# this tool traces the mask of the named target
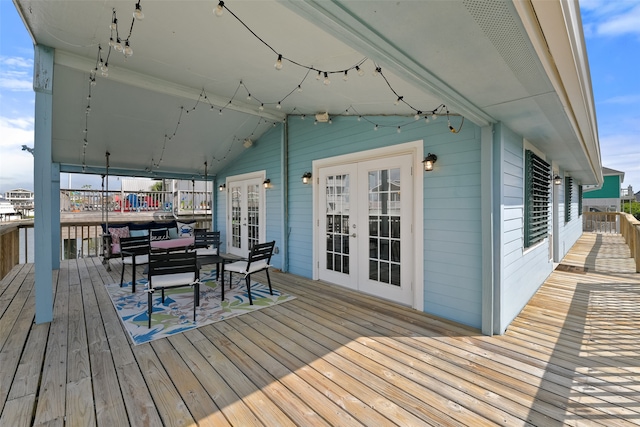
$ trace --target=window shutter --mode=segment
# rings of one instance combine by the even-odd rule
[[[583,187],[584,186],[580,185],[578,187],[578,207],[579,207],[578,211],[578,215],[581,216],[582,216],[583,210]]]
[[[525,155],[525,219],[524,246],[528,247],[546,238],[548,233],[549,206],[550,186],[550,165],[536,155],[531,150],[526,150]]]
[[[572,195],[572,177],[565,177],[564,184],[565,182],[565,222],[570,222],[571,220]]]

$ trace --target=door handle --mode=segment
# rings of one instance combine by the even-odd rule
[[[353,237],[355,238],[356,237],[356,233],[354,233],[350,236]]]

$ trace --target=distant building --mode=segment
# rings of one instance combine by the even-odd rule
[[[624,180],[624,172],[612,169],[606,167],[602,167],[602,171],[604,180],[601,188],[596,190],[590,190],[588,185],[584,187],[583,200],[583,211],[610,212],[619,212],[621,209],[621,203],[622,195],[621,186]]]
[[[15,210],[12,204],[7,200],[4,197],[0,196],[0,220],[6,219],[6,218],[16,214]]]
[[[34,212],[34,192],[24,189],[16,189],[5,192],[4,198],[12,204],[15,211],[23,216],[33,216]]]

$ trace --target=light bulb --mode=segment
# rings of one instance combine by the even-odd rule
[[[314,125],[317,125],[318,123],[318,122],[316,119],[314,122]]]
[[[415,115],[414,116],[414,120],[416,120],[416,121],[420,119],[420,114],[422,113],[421,111],[417,111]]]
[[[276,62],[274,65],[275,69],[277,70],[281,70],[283,66],[282,61],[282,55],[279,54]]]
[[[278,102],[278,104],[276,106],[277,109],[281,109],[282,107],[280,102]]]
[[[302,92],[303,90],[301,86],[302,85],[298,85],[297,90],[298,93]]]
[[[378,131],[378,127],[379,128],[377,124],[376,124],[374,128],[374,131]]]
[[[87,100],[91,100],[91,95],[90,93],[87,97]]]
[[[90,79],[90,85],[92,86],[96,86],[96,82],[95,77],[94,77]]]
[[[316,80],[320,80],[322,74],[321,71],[318,71],[318,73],[316,77]]]
[[[133,52],[133,50],[130,46],[128,41],[129,40],[125,41],[125,46],[123,50],[125,57],[129,57],[132,56]]]
[[[345,69],[343,79],[345,81],[349,80],[348,79],[348,73]]]
[[[115,42],[113,38],[111,37],[109,41],[109,45],[110,47],[114,47],[115,46]]]
[[[105,63],[101,65],[101,70],[104,74],[104,72],[108,72],[108,65],[109,64]]]
[[[301,120],[305,120],[306,115],[305,117],[304,113],[302,116],[301,114]]]
[[[328,74],[326,71],[324,74],[324,85],[330,85],[331,82],[328,76]]]
[[[106,71],[102,71],[102,77],[108,77],[108,72]]]
[[[264,109],[264,104],[261,104],[259,108],[259,111],[263,111]]]
[[[436,120],[438,116],[436,115],[435,110],[432,114],[431,118],[432,120]]]
[[[116,30],[117,28],[117,19],[114,19],[110,25],[110,27],[109,25],[110,30]]]
[[[396,104],[396,106],[402,101],[403,97],[401,96],[400,95],[394,103],[395,106]]]
[[[140,3],[139,0],[135,7],[135,11],[133,13],[133,17],[138,20],[143,20],[144,18],[144,14],[141,9]]]
[[[121,52],[123,51],[123,47],[120,38],[118,37],[114,47],[117,52]]]
[[[429,123],[429,117],[425,115],[424,120],[425,118],[425,123]]]
[[[381,71],[381,68],[380,67],[376,67],[373,73],[373,76],[377,76]]]
[[[84,134],[88,133],[88,129],[85,128],[83,131]]]
[[[215,15],[219,17],[223,14],[224,10],[224,2],[222,1],[220,1],[214,10]]]
[[[362,116],[358,116],[357,121],[360,122],[362,118]]]
[[[364,70],[362,69],[358,66],[355,67],[355,68],[357,72],[360,77],[364,76],[365,74]]]
[[[247,96],[247,100],[251,100],[252,98],[250,92]]]
[[[223,112],[221,108],[219,111],[219,115],[222,115],[222,111]]]
[[[399,125],[397,128],[397,133],[401,133],[401,128]]]

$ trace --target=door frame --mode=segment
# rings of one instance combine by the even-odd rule
[[[262,170],[238,175],[228,176],[225,179],[226,196],[225,221],[227,233],[226,234],[226,243],[227,251],[231,244],[231,210],[232,203],[231,199],[232,195],[230,190],[232,182],[256,179],[263,183],[266,178],[266,170]],[[259,202],[260,206],[259,219],[260,228],[259,229],[259,240],[263,242],[266,241],[266,189],[260,184],[260,197]]]
[[[424,155],[424,143],[422,139],[395,145],[316,160],[312,161],[312,175],[316,177],[313,187],[312,223],[314,228],[312,235],[312,244],[313,280],[319,280],[318,230],[319,218],[318,212],[320,195],[320,186],[318,182],[319,169],[325,167],[364,161],[405,154],[411,154],[413,158],[412,171],[414,196],[413,211],[413,234],[416,238],[412,241],[413,258],[413,287],[413,301],[412,308],[424,312],[424,261],[423,256],[424,238],[423,223],[424,189],[423,181],[424,177],[422,162]]]

